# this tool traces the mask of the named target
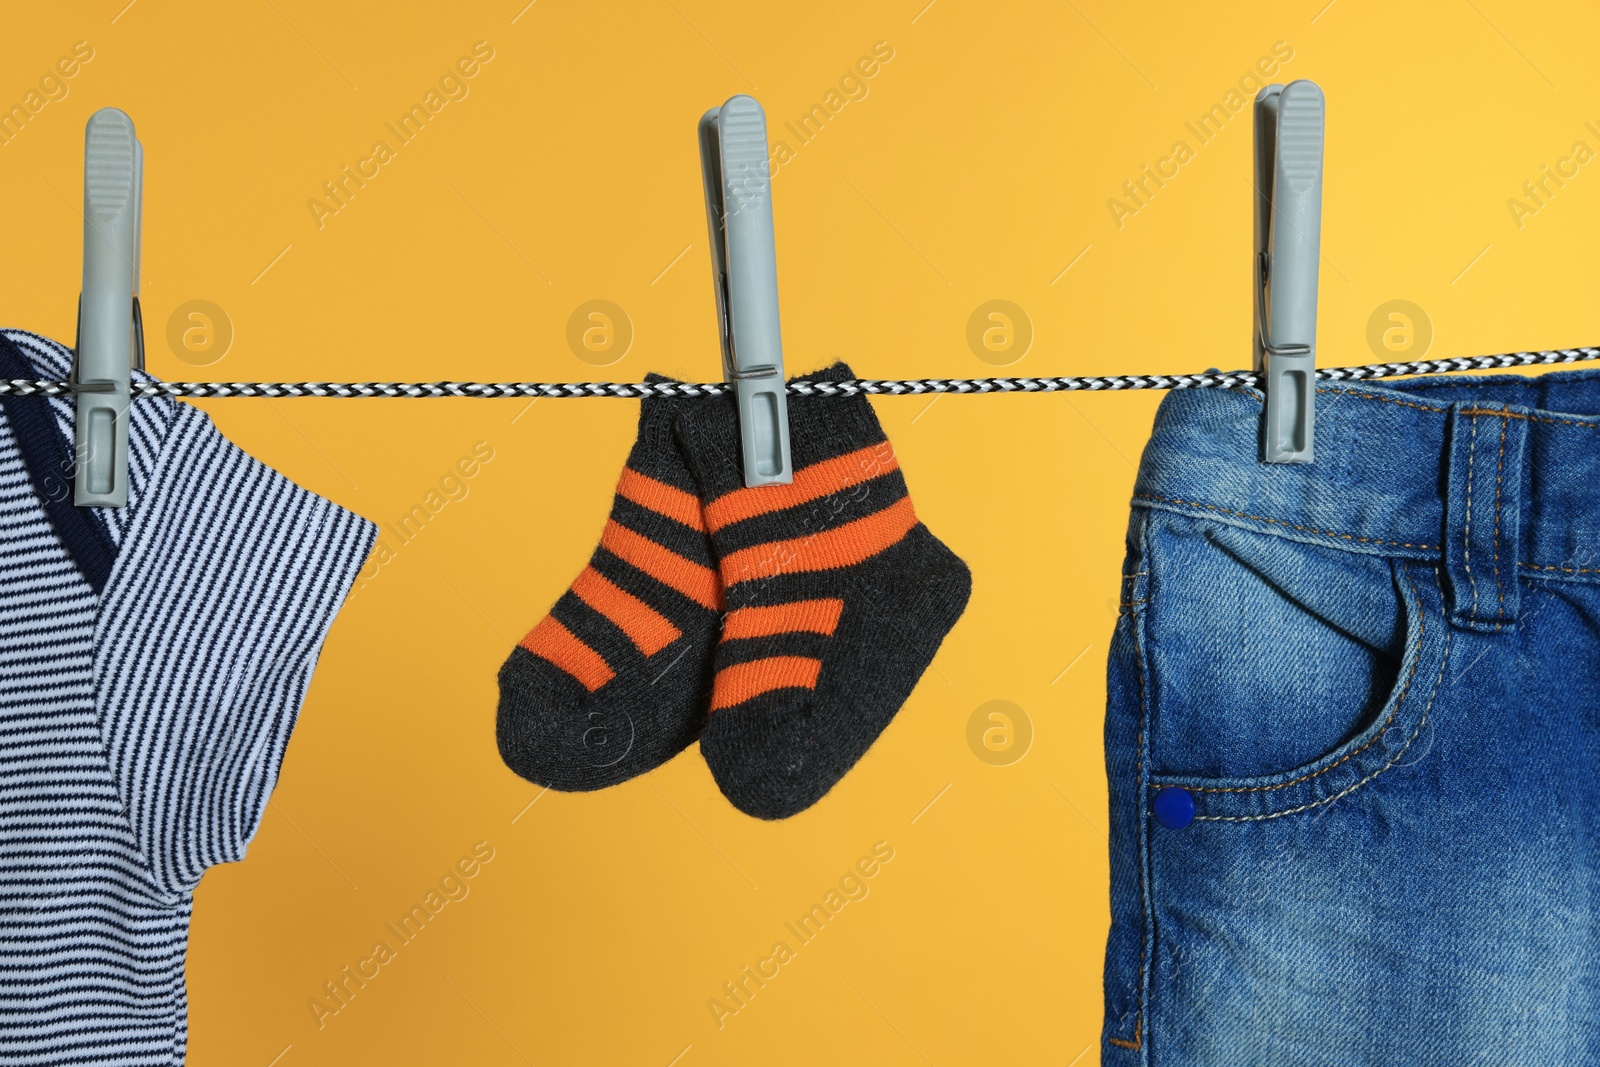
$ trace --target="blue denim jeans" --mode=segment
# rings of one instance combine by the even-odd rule
[[[1119,619],[1110,654],[1106,746],[1110,793],[1112,926],[1107,945],[1102,1060],[1111,1067],[1286,1067],[1600,1064],[1600,565],[1600,373],[1574,372],[1530,377],[1423,377],[1386,386],[1330,384],[1317,390],[1315,464],[1270,466],[1256,461],[1261,395],[1237,390],[1174,391],[1163,402],[1136,481]]]

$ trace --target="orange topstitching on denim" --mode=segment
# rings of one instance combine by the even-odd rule
[[[1146,868],[1145,847],[1139,850],[1139,904],[1142,923],[1140,935],[1140,961],[1136,989],[1137,1008],[1135,1029],[1131,1039],[1108,1037],[1108,1042],[1117,1047],[1137,1051],[1142,1046],[1142,1022],[1145,992],[1145,975],[1148,957],[1146,943],[1151,931],[1146,882]],[[1140,723],[1136,738],[1136,775],[1140,784],[1144,779],[1143,747],[1148,715],[1146,688],[1144,676],[1146,666],[1142,639],[1137,628],[1137,619],[1130,617],[1128,621],[1137,658],[1136,671],[1140,700]],[[1141,818],[1141,843],[1147,830],[1146,820]],[[1148,570],[1142,570],[1128,577],[1136,578],[1148,575]],[[1130,602],[1138,600],[1131,587],[1127,595]],[[1141,544],[1141,552],[1147,555],[1149,546]],[[1148,602],[1148,596],[1138,603]]]
[[[1503,418],[1515,418],[1529,421],[1594,429],[1600,429],[1600,422],[1566,419],[1487,408],[1471,407],[1459,409],[1461,415],[1490,415]],[[1317,392],[1337,393],[1362,399],[1399,405],[1427,411],[1446,413],[1448,408],[1347,389],[1328,387],[1318,387]]]
[[[1582,428],[1600,429],[1600,423],[1513,412],[1497,409],[1471,408],[1463,408],[1460,414],[1473,415],[1491,415],[1506,418],[1514,418],[1534,422],[1539,422],[1551,424],[1575,426]]]
[[[1526,561],[1519,564],[1530,569],[1539,570],[1560,571],[1566,573],[1600,573],[1600,568],[1578,568],[1555,565],[1542,565]]]

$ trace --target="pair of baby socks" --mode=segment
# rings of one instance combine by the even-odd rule
[[[968,568],[917,519],[895,456],[865,397],[789,397],[793,483],[744,488],[739,430],[731,397],[643,400],[637,439],[618,484],[613,508],[589,564],[501,668],[497,734],[503,759],[517,774],[552,789],[577,791],[604,788],[660,765],[695,740],[723,793],[741,811],[766,819],[785,818],[814,804],[861,758],[900,708],[966,605],[971,586]],[[838,364],[808,380],[852,379],[850,368]]]

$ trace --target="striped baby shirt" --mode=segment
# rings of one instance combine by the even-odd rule
[[[193,406],[166,399],[138,399],[130,405],[129,504],[123,509],[78,508],[72,502],[72,399],[0,398],[0,1064],[181,1065],[188,1040],[184,966],[194,890],[208,866],[241,858],[260,821],[322,642],[376,536],[372,524],[289,481],[235,447]],[[71,368],[71,350],[23,331],[0,331],[0,379],[65,379]]]

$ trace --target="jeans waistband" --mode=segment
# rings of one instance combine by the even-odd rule
[[[1502,630],[1518,616],[1520,577],[1600,583],[1600,371],[1575,371],[1536,376],[1420,377],[1384,385],[1332,382],[1317,388],[1314,464],[1264,464],[1257,459],[1262,396],[1257,390],[1173,390],[1162,403],[1137,476],[1133,505],[1195,515],[1342,550],[1437,561],[1450,594],[1452,621],[1476,630]]]

